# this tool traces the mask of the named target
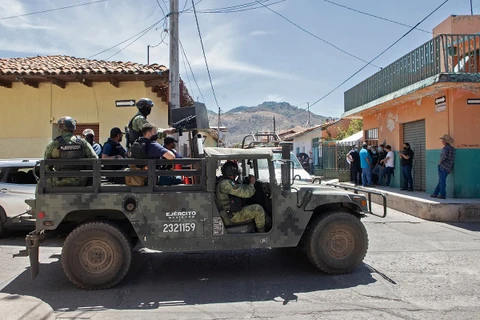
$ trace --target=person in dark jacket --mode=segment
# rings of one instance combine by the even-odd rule
[[[362,184],[361,169],[360,156],[358,151],[358,147],[357,145],[353,145],[351,151],[347,154],[347,158],[349,159],[350,164],[351,182],[355,184],[355,186],[360,185]]]
[[[402,172],[404,179],[404,186],[400,189],[403,190],[413,191],[413,184],[412,169],[413,163],[414,153],[411,149],[409,143],[404,143],[404,146],[403,151],[399,151],[401,170],[402,168]]]

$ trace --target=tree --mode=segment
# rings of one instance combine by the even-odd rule
[[[342,126],[338,127],[339,132],[337,136],[336,135],[336,140],[341,140],[346,138],[360,131],[362,131],[363,127],[363,120],[361,119],[353,119],[350,123],[347,129],[346,129]]]

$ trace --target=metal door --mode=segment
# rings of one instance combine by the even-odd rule
[[[408,142],[414,152],[413,167],[412,173],[414,182],[414,190],[422,191],[426,191],[426,139],[425,120],[416,121],[404,124],[404,128],[403,141],[404,143]],[[402,184],[403,182],[403,173],[402,175]]]

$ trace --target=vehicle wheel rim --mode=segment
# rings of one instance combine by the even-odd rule
[[[112,266],[114,253],[112,247],[107,243],[101,240],[91,240],[84,244],[80,250],[79,256],[81,265],[84,270],[90,273],[97,274],[102,273],[106,271]]]
[[[326,244],[326,248],[330,256],[337,259],[343,259],[349,256],[353,252],[355,241],[352,233],[345,229],[336,229],[332,231],[327,235]]]

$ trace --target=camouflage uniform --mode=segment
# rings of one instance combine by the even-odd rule
[[[48,178],[47,183],[47,187],[72,186],[85,186],[88,178],[83,177],[79,178],[70,177],[60,178],[52,177],[54,178]],[[59,159],[60,152],[59,149],[59,141],[55,139],[48,144],[45,151],[44,158],[47,159]],[[83,158],[89,158],[98,159],[96,154],[91,145],[84,139],[79,139],[83,144]],[[70,144],[77,143],[77,137],[70,132],[63,132],[61,136],[64,139]],[[47,165],[46,170],[53,171],[53,168]]]
[[[219,182],[216,191],[216,199],[221,211],[220,213],[224,221],[225,225],[242,223],[253,219],[258,230],[263,231],[265,228],[265,212],[262,206],[256,204],[243,207],[240,211],[233,213],[233,217],[230,218],[227,213],[230,211],[230,203],[229,194],[241,198],[251,198],[255,193],[255,187],[251,184],[245,185],[237,184],[232,180],[228,179],[224,179]]]
[[[141,133],[142,132],[142,128],[144,124],[149,123],[145,116],[143,114],[139,113],[137,113],[132,120],[132,128],[133,130]],[[163,129],[161,129],[157,127],[157,132],[159,136],[159,138],[165,138],[165,133],[164,135]]]

